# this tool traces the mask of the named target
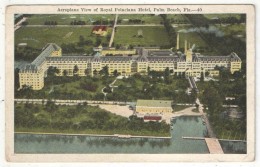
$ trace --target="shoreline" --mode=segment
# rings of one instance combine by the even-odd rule
[[[171,136],[167,137],[159,136],[137,136],[133,135],[117,134],[110,135],[96,134],[76,134],[70,133],[72,134],[66,133],[55,133],[39,132],[14,132],[14,134],[25,134],[42,135],[52,135],[69,136],[82,136],[99,137],[115,137],[124,139],[139,138],[161,139],[170,139],[173,137]]]

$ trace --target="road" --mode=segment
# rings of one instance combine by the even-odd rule
[[[104,101],[88,100],[66,100],[56,99],[51,100],[57,105],[77,105],[81,103],[94,104],[113,104],[126,105],[132,102],[126,102],[110,101]],[[43,102],[45,103],[49,100],[47,99],[14,99],[15,102],[20,103],[29,103],[42,104]]]
[[[14,28],[14,32],[15,31],[21,27],[22,25],[21,26],[22,22],[26,21],[27,18],[25,17],[23,17],[19,22],[15,24]]]
[[[111,47],[113,43],[115,31],[116,26],[117,26],[118,15],[117,13],[115,19],[112,32],[109,44],[109,47]]]
[[[96,25],[27,25],[25,26],[21,26],[24,27],[47,27],[45,28],[52,27],[92,27]],[[145,27],[149,27],[164,26],[160,24],[134,24],[132,25],[116,25],[116,27],[141,27],[139,26]],[[103,26],[109,26],[107,25],[100,25]]]

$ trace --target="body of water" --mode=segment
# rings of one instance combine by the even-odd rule
[[[196,140],[182,139],[182,136],[187,137],[203,137],[206,130],[206,126],[204,126],[200,117],[189,116],[185,116],[176,118],[173,124],[173,128],[171,131],[172,139],[146,139],[138,138],[124,139],[113,137],[100,137],[78,136],[52,135],[45,135],[23,134],[15,134],[15,153],[83,153],[127,153],[132,154],[149,153],[153,154],[176,153],[186,153],[194,153],[207,154],[209,153],[208,149],[204,140]]]

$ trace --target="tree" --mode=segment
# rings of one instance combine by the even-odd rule
[[[190,98],[192,103],[194,103],[197,97],[197,93],[196,89],[193,88],[191,91]]]
[[[150,71],[151,73],[150,67],[149,65],[147,68],[147,72],[149,76],[151,74]]]
[[[50,112],[54,112],[57,108],[57,107],[53,101],[50,100],[49,99],[45,105],[46,111]]]
[[[207,71],[205,73],[206,78],[207,77],[208,77],[210,73]]]
[[[79,43],[78,44],[79,46],[83,46],[85,42],[84,36],[80,35],[79,38]]]
[[[118,72],[119,71],[115,70],[114,69],[113,74],[116,78],[118,76]]]
[[[19,68],[15,68],[15,90],[16,90],[20,87],[19,76],[19,70],[20,72]]]
[[[208,107],[208,110],[211,117],[212,115],[212,119],[213,119],[218,116],[219,112],[221,112],[222,106],[222,99],[217,89],[212,86],[208,86],[204,91],[201,97],[201,102],[206,106],[204,107]]]
[[[67,70],[64,70],[63,72],[63,76],[67,76],[68,73]]]
[[[109,33],[106,37],[107,41],[110,41],[111,35]]]
[[[202,71],[200,77],[200,82],[204,82],[204,73]]]
[[[95,77],[98,73],[96,69],[95,70],[94,68],[93,74]]]
[[[101,43],[102,41],[100,37],[97,37],[96,39],[96,43],[95,44],[97,48]]]
[[[134,47],[131,43],[129,46],[129,49],[133,49]]]
[[[87,77],[90,73],[91,71],[88,67],[87,70],[86,68],[84,72]]]
[[[50,66],[47,71],[47,75],[51,77],[52,77],[60,73],[60,70],[56,67]]]
[[[168,83],[169,83],[169,79],[170,73],[169,67],[167,67],[166,69],[165,67],[164,74],[165,82]]]
[[[76,76],[79,70],[79,69],[77,65],[75,65],[73,71],[73,75]]]
[[[103,67],[102,70],[100,70],[99,74],[102,75],[108,76],[109,74],[109,70],[107,65]]]

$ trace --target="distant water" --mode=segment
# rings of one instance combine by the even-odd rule
[[[187,117],[178,117],[173,125],[173,130],[171,130],[172,138],[170,139],[122,139],[111,137],[97,137],[79,136],[45,135],[19,134],[15,134],[15,153],[90,153],[129,153],[133,154],[137,153],[165,154],[163,153],[194,153],[207,154],[209,153],[208,149],[204,140],[194,140],[182,139],[182,136],[191,137],[202,137],[205,132],[206,128],[202,123],[201,117],[194,117],[189,116]]]

